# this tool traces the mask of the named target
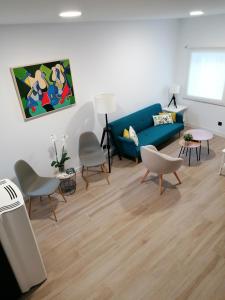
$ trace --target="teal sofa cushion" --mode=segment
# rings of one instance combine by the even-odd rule
[[[167,140],[171,137],[177,134],[177,132],[181,131],[183,129],[183,125],[180,123],[172,123],[174,124],[169,124],[154,126],[148,128],[142,131],[137,134],[139,141],[139,147],[142,146],[149,145],[151,144],[156,146],[159,145]]]

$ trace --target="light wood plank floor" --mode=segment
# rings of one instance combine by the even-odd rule
[[[67,197],[69,203],[64,203],[60,196],[56,196],[54,204],[57,208],[58,223],[51,220],[50,212],[46,201],[40,202],[38,198],[33,200],[32,222],[41,250],[48,275],[47,281],[26,295],[24,299],[64,299],[68,300],[85,299],[111,299],[182,300],[188,299],[209,300],[225,299],[225,177],[218,174],[221,156],[221,149],[225,148],[225,139],[216,136],[211,142],[211,151],[209,157],[206,150],[203,146],[201,162],[197,163],[194,152],[191,167],[185,162],[179,172],[182,184],[177,186],[176,178],[172,175],[167,175],[164,182],[165,192],[159,197],[158,177],[151,175],[144,184],[140,184],[140,180],[145,171],[142,163],[137,164],[124,158],[121,162],[115,157],[109,187],[104,179],[91,183],[88,191],[85,190],[85,184],[78,175],[77,182],[77,191],[73,196]],[[177,156],[179,152],[178,140],[174,139],[171,143],[160,150],[165,153]]]

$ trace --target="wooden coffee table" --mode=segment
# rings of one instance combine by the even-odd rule
[[[208,153],[209,155],[209,139],[210,141],[213,137],[213,134],[210,132],[206,130],[202,129],[193,129],[186,131],[185,134],[189,133],[190,134],[193,136],[193,140],[196,141],[200,142],[200,145],[202,141],[207,141]],[[201,144],[200,146],[200,157],[201,155]]]
[[[185,142],[182,138],[179,142],[179,144],[181,147],[178,158],[179,157],[183,154],[185,155],[185,151],[186,153],[186,157],[188,153],[189,155],[189,165],[190,167],[191,157],[192,150],[196,149],[196,153],[197,161],[201,160],[200,159],[200,149],[201,143],[196,141]]]

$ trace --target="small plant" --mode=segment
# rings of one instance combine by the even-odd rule
[[[189,142],[193,140],[193,136],[190,134],[188,133],[184,135],[183,138],[186,142]]]
[[[55,154],[55,161],[54,159],[51,163],[51,166],[59,169],[59,172],[63,172],[64,170],[65,161],[69,160],[71,158],[68,155],[67,151],[65,149],[65,142],[68,137],[67,135],[63,135],[62,140],[62,150],[60,152],[60,157],[57,150],[57,146],[56,143],[57,139],[55,135],[51,135],[50,139],[53,145],[54,150]]]

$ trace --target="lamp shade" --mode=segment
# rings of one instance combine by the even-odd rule
[[[180,92],[180,86],[178,85],[174,85],[170,87],[169,92],[171,94],[179,94]]]
[[[106,114],[111,113],[115,111],[116,111],[116,106],[115,95],[111,94],[109,94],[103,93],[105,94],[100,94],[96,96],[95,97],[95,106],[98,113],[102,114]]]

